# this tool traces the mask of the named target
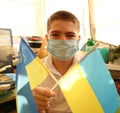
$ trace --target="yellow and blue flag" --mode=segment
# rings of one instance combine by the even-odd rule
[[[65,75],[61,80],[60,82],[60,86],[64,96],[65,96],[67,102],[71,109],[73,113],[120,113],[120,104],[119,95],[117,91],[115,86],[114,81],[111,76],[109,71],[106,66],[100,53],[98,49],[95,49],[94,51],[87,56],[80,63],[76,65],[67,73]]]
[[[40,60],[32,50],[29,46],[24,39],[21,38],[19,53],[20,60],[17,66],[16,71],[16,80],[17,98],[16,97],[17,103],[17,109],[18,113],[38,113],[35,102],[33,97],[32,92],[31,90],[43,82],[49,74],[49,70],[44,66]]]

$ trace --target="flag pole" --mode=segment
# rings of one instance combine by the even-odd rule
[[[57,82],[59,82],[51,72],[50,75],[53,79],[54,79],[57,84],[60,84]]]
[[[82,59],[78,62],[81,62],[83,60],[85,60],[83,59],[87,57],[85,56],[87,56],[96,49],[96,48],[99,44],[99,42],[97,43],[87,52],[86,53],[83,58],[80,58]],[[63,77],[60,78],[60,80],[55,80],[57,79],[53,76],[55,75],[50,74],[52,77],[56,82],[56,83],[52,88],[51,90],[53,91],[59,84],[61,80]]]

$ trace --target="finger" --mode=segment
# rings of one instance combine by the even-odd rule
[[[39,94],[37,95],[42,95],[47,97],[51,97],[55,96],[55,93],[50,90],[50,88],[37,87],[35,90],[35,93]]]
[[[44,110],[48,109],[49,103],[50,102],[45,102],[39,101],[41,102],[38,101],[36,102],[37,108],[40,112],[40,110]]]
[[[41,88],[42,90],[41,91],[41,95],[48,96],[46,97],[50,97],[54,96],[54,92],[51,91],[50,88]]]
[[[49,97],[47,97],[47,96],[36,93],[32,96],[35,98],[39,101],[39,100],[44,101],[49,101]]]
[[[49,113],[44,110],[41,111],[40,109],[39,113]]]
[[[40,101],[48,102],[50,99],[50,97],[48,97],[45,95],[41,95],[41,93],[35,92],[34,91],[33,96],[35,99],[35,100]]]
[[[45,102],[46,101],[36,101],[36,105],[39,106],[47,108],[49,104],[49,101]]]

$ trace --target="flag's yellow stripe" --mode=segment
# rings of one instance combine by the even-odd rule
[[[120,113],[120,106],[119,106],[116,111],[115,113]]]
[[[35,88],[37,86],[43,82],[46,78],[48,76],[49,72],[47,68],[45,66],[40,60],[38,57],[37,57],[33,59],[32,62],[29,63],[26,67],[27,74],[29,79],[31,89]]]
[[[93,91],[88,82],[83,74],[80,69],[80,65],[76,65],[75,68],[74,68],[65,75],[61,81],[60,84],[61,89],[73,113],[104,113],[104,112],[100,104]]]

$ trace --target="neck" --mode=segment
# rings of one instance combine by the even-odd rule
[[[63,75],[66,73],[72,64],[73,62],[73,58],[70,59],[66,61],[62,61],[58,60],[55,58],[53,58],[53,64],[58,72]]]

